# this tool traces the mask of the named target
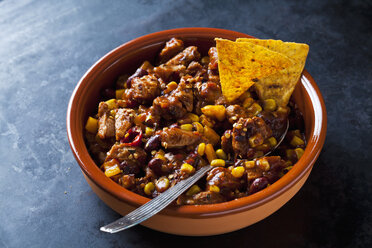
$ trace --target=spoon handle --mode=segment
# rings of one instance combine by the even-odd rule
[[[124,230],[140,223],[146,220],[161,211],[191,186],[194,184],[210,170],[213,167],[209,165],[201,168],[192,176],[186,179],[179,182],[175,185],[148,202],[125,216],[107,225],[100,228],[100,230],[105,232],[114,233]]]

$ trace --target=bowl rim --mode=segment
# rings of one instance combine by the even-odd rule
[[[134,207],[142,205],[149,201],[150,199],[137,194],[124,188],[105,176],[103,172],[99,173],[95,172],[93,165],[98,168],[90,156],[86,146],[81,150],[77,145],[82,142],[85,144],[82,132],[82,127],[77,125],[78,119],[77,113],[79,96],[81,96],[88,82],[94,78],[98,71],[102,72],[106,68],[114,61],[121,57],[120,51],[128,49],[150,41],[158,39],[165,40],[175,36],[186,37],[204,38],[229,36],[244,37],[254,37],[246,34],[230,30],[211,28],[189,28],[183,28],[171,29],[153,33],[136,38],[123,44],[109,52],[92,65],[82,77],[76,86],[71,96],[68,106],[66,118],[66,126],[69,143],[74,156],[83,172],[99,187],[116,198]],[[193,218],[206,218],[212,216],[223,215],[240,212],[260,206],[284,193],[288,189],[298,182],[312,167],[319,155],[324,143],[326,135],[327,123],[326,107],[321,93],[314,80],[305,69],[301,78],[301,83],[310,97],[314,114],[314,120],[307,146],[303,155],[293,168],[281,178],[270,186],[254,194],[248,196],[217,204],[199,205],[169,206],[159,213],[160,214]]]

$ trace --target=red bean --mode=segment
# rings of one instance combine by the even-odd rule
[[[260,178],[256,178],[252,183],[249,188],[249,194],[253,194],[267,187],[268,183],[269,183],[267,178],[265,177],[258,177]]]
[[[144,148],[147,152],[150,152],[157,149],[160,145],[160,135],[155,135],[151,137],[150,137],[147,142]]]
[[[158,175],[162,175],[162,166],[164,162],[162,159],[158,158],[154,158],[149,161],[148,166],[152,171]]]

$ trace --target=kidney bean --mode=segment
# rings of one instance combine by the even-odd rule
[[[267,178],[265,177],[258,177],[260,178],[256,178],[252,183],[249,188],[249,194],[253,194],[267,187],[268,183],[269,183]]]
[[[138,174],[140,172],[140,168],[137,163],[130,161],[128,161],[124,160],[124,161],[120,163],[120,167],[123,171],[123,173],[127,175],[132,174]]]
[[[150,152],[157,149],[160,145],[160,135],[155,135],[151,137],[150,137],[147,142],[144,148],[147,152]]]
[[[158,158],[154,158],[149,161],[148,166],[152,171],[158,175],[161,175],[162,173],[162,166],[164,162],[162,159]]]
[[[115,92],[112,88],[107,88],[105,89],[101,92],[101,95],[106,99],[111,99],[116,97]]]
[[[131,82],[133,78],[137,77],[141,77],[149,74],[148,73],[147,71],[142,69],[143,68],[138,68],[135,73],[131,76],[130,76],[126,82],[127,86],[127,88],[130,88],[131,86]]]

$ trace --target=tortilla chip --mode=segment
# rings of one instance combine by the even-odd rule
[[[218,65],[222,92],[227,101],[231,102],[237,98],[251,87],[254,83],[279,71],[289,67],[292,65],[292,61],[286,56],[277,52],[268,49],[262,46],[247,42],[235,42],[228,40],[216,38],[216,44],[218,55]]]
[[[278,106],[286,106],[294,90],[296,85],[300,78],[305,65],[307,55],[310,47],[306,44],[289,42],[284,42],[280,40],[264,40],[245,38],[238,38],[236,42],[249,43],[259,45],[271,50],[285,55],[290,58],[293,63],[292,66],[286,68],[274,74],[272,74],[267,77],[261,79],[256,82],[255,86],[260,99],[264,100],[267,99],[274,99]]]

